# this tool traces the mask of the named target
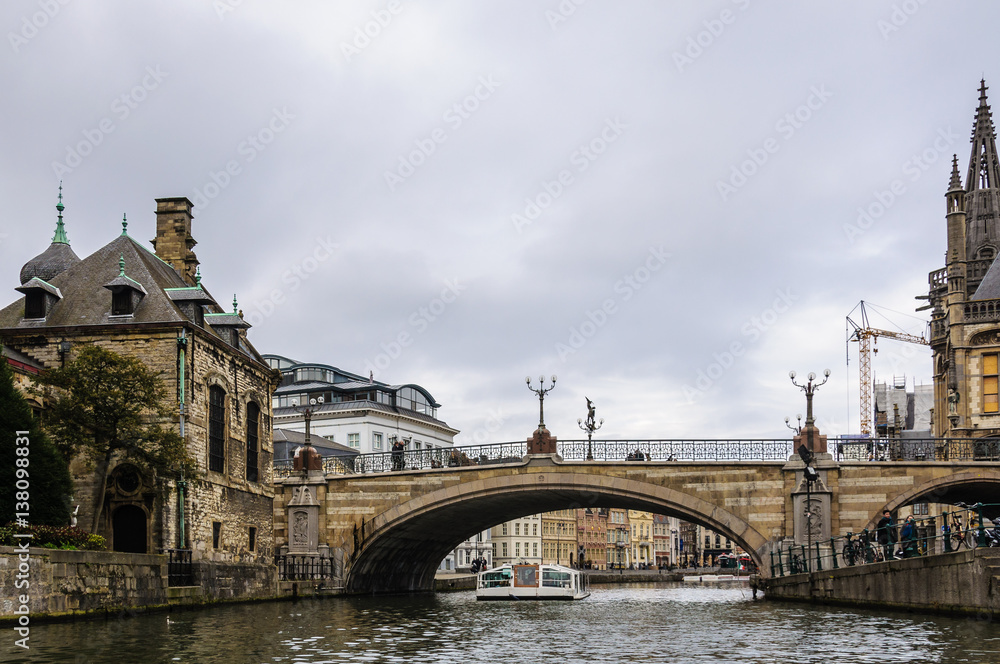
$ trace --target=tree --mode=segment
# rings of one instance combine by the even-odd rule
[[[69,522],[68,498],[72,492],[72,483],[66,461],[48,438],[44,436],[26,401],[14,383],[14,375],[5,358],[0,357],[0,525],[14,520],[17,513],[29,513],[25,520],[31,524],[66,526]],[[23,491],[17,485],[19,479],[27,492],[28,501],[19,500],[17,494]],[[17,448],[26,448],[26,452],[18,454]],[[27,502],[27,509],[17,504]],[[19,437],[17,432],[28,432]],[[27,445],[22,443],[26,437]]]
[[[182,469],[190,475],[194,475],[195,463],[187,454],[183,440],[176,432],[162,428],[159,422],[171,414],[167,404],[166,390],[158,374],[152,372],[138,359],[92,345],[81,347],[76,358],[63,367],[45,371],[40,375],[38,392],[45,396],[48,407],[44,424],[69,459],[81,452],[95,463],[98,480],[95,485],[92,531],[97,532],[103,507],[105,486],[113,460],[132,460],[162,476],[175,474]]]

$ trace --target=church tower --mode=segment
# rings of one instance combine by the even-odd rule
[[[931,309],[931,342],[934,379],[934,411],[933,434],[938,437],[983,437],[1000,435],[1000,281],[1000,262],[996,261],[1000,244],[1000,164],[997,157],[996,135],[986,94],[987,87],[982,80],[971,139],[972,149],[965,184],[961,182],[957,156],[953,157],[951,177],[945,197],[947,233],[946,267],[930,273],[926,309]]]

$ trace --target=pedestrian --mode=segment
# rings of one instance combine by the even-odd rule
[[[876,531],[877,542],[882,546],[885,561],[891,559],[898,539],[895,525],[889,510],[885,510],[882,517],[877,524]]]
[[[401,440],[397,439],[393,442],[391,453],[393,470],[400,471],[398,470],[403,470],[404,464],[404,453],[405,445]]]
[[[904,558],[916,557],[920,555],[918,545],[918,535],[913,516],[908,516],[901,530],[900,535]]]

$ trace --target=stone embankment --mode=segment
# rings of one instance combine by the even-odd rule
[[[884,608],[982,616],[996,616],[1000,611],[1000,548],[979,548],[956,552],[785,576],[765,580],[765,595],[768,599],[801,601],[871,608]]]

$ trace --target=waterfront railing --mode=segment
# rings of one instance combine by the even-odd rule
[[[1000,504],[977,504],[969,506],[960,503],[952,509],[933,516],[913,517],[913,532],[907,539],[902,536],[905,523],[894,523],[888,526],[821,540],[817,539],[805,544],[783,542],[770,553],[770,567],[772,576],[783,576],[885,562],[894,559],[918,557],[986,546],[1000,547]]]

